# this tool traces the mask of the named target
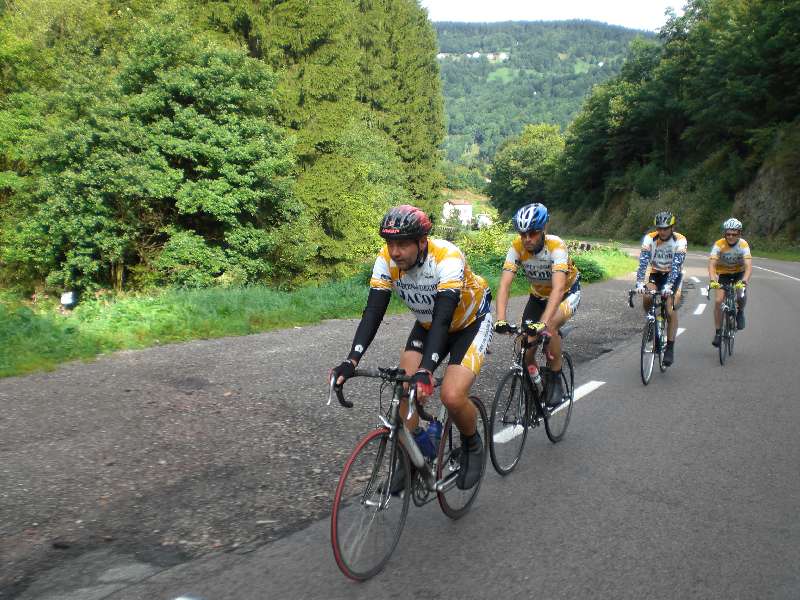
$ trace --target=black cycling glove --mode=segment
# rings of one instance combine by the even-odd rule
[[[429,396],[433,394],[434,386],[434,382],[432,373],[425,369],[419,369],[409,382],[411,386],[416,386],[417,394],[421,393],[425,396]]]
[[[335,383],[340,376],[341,376],[346,380],[354,376],[355,367],[350,360],[345,360],[339,365],[331,370],[328,382],[333,378]],[[337,383],[335,387],[340,387]]]
[[[515,332],[512,327],[507,321],[503,320],[498,320],[494,325],[494,331],[501,334],[507,334]]]

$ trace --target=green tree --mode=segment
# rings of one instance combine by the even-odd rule
[[[541,202],[550,204],[549,188],[564,150],[564,139],[558,126],[543,124],[525,126],[520,136],[510,139],[500,148],[492,164],[489,192],[493,204],[503,216],[508,217],[520,206],[532,202]]]
[[[13,273],[44,276],[50,285],[89,288],[105,285],[121,288],[131,268],[151,264],[160,266],[163,282],[183,284],[208,283],[206,278],[234,270],[241,281],[286,277],[303,270],[302,260],[280,265],[276,259],[282,243],[299,243],[303,239],[285,239],[290,222],[303,216],[291,196],[292,153],[288,139],[273,122],[275,78],[266,66],[238,51],[193,39],[188,31],[161,23],[161,27],[147,27],[135,38],[110,90],[92,98],[92,89],[67,89],[63,95],[93,99],[71,123],[49,132],[40,151],[41,184],[33,195],[30,214],[3,235],[2,257]],[[170,255],[184,262],[168,265]]]

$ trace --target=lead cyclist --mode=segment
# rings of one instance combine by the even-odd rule
[[[450,358],[441,387],[440,397],[460,432],[462,447],[468,451],[459,453],[460,467],[456,485],[461,489],[473,488],[480,478],[484,461],[483,441],[477,428],[477,410],[469,398],[470,389],[481,369],[492,334],[491,293],[485,280],[471,271],[461,251],[450,242],[427,237],[433,224],[421,209],[408,205],[400,205],[389,210],[381,220],[380,235],[387,241],[375,260],[367,303],[346,360],[330,371],[338,388],[350,377],[375,336],[388,306],[393,289],[417,317],[400,358],[400,367],[407,373],[414,373],[410,384],[415,386],[417,397],[422,401],[434,392],[433,372],[449,353]],[[393,494],[404,488],[403,462],[390,484]],[[415,412],[404,424],[412,433],[418,425],[419,415]],[[401,402],[402,414],[407,414],[407,398]]]

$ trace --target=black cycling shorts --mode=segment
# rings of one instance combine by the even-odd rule
[[[657,289],[660,290],[666,285],[670,272],[654,272],[656,271],[650,273],[649,282],[654,283]],[[673,284],[673,292],[676,293],[681,290],[683,273],[681,273],[676,279]]]
[[[438,367],[448,354],[450,357],[449,365],[459,364],[468,368],[477,376],[481,369],[492,334],[492,313],[487,313],[462,330],[449,333],[444,354],[439,357],[433,357]],[[405,347],[405,351],[413,351],[422,354],[424,350],[424,342],[429,332],[417,320],[410,333]]]
[[[581,298],[581,293],[580,278],[578,277],[571,287],[564,295],[564,297],[559,305],[559,310],[563,313],[565,323],[572,316],[579,306]],[[530,294],[523,313],[522,323],[530,322],[534,323],[539,321],[547,305],[548,298],[543,298]]]
[[[744,276],[744,272],[739,272],[735,273],[719,274],[718,276],[718,280],[721,285],[728,284],[734,284],[737,282],[742,280]]]

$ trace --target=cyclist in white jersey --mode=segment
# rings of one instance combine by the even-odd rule
[[[468,397],[470,389],[481,369],[492,334],[491,293],[485,280],[470,270],[462,253],[453,243],[428,237],[432,223],[423,211],[408,204],[391,208],[382,219],[380,234],[386,241],[375,261],[367,303],[346,360],[332,370],[331,375],[339,387],[349,378],[377,332],[394,290],[417,317],[400,360],[400,368],[413,375],[411,382],[420,401],[434,392],[433,372],[449,353],[450,359],[442,383],[440,397],[461,433],[462,446],[468,450],[459,454],[461,466],[456,484],[461,490],[473,487],[479,479],[484,458],[483,444],[477,428],[477,410]],[[403,489],[405,475],[401,469],[391,483],[392,492]],[[416,411],[405,425],[411,432],[417,427],[419,418]],[[401,411],[405,416],[407,398],[401,402]]]
[[[746,291],[752,272],[752,259],[749,245],[745,239],[741,239],[742,223],[733,217],[725,221],[722,226],[724,237],[715,242],[711,250],[708,267],[710,289],[716,289],[714,317],[715,321],[715,335],[711,344],[718,347],[721,342],[720,331],[722,315],[721,306],[724,299],[724,293],[721,286],[727,283],[733,284],[736,290],[737,298],[737,310],[736,317],[737,329],[744,329],[745,325],[744,309],[746,302]]]
[[[678,317],[675,307],[679,305],[682,288],[682,268],[687,248],[687,240],[683,235],[674,231],[675,216],[666,210],[655,215],[654,224],[657,230],[644,235],[640,253],[636,287],[637,293],[644,294],[646,289],[659,290],[666,303],[668,320],[667,343],[663,363],[668,366],[674,363],[674,347],[678,326]],[[646,295],[643,299],[644,311],[648,312],[652,299]],[[649,264],[650,272],[647,284],[645,284],[645,277]]]

